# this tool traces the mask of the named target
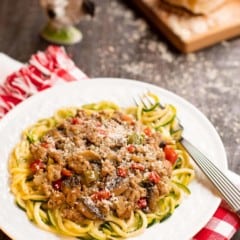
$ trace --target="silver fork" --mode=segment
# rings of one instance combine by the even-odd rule
[[[192,158],[205,175],[213,184],[222,196],[224,199],[232,209],[240,218],[240,191],[230,180],[217,166],[202,153],[192,144],[189,141],[182,137],[179,141],[184,148]],[[145,95],[134,98],[134,103],[135,101],[136,105],[141,105],[145,108],[149,108],[154,104],[153,99],[152,99],[145,94]]]

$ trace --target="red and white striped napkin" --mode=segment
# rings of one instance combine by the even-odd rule
[[[33,55],[31,57],[29,61],[26,65],[22,65],[14,60],[5,55],[1,54],[0,57],[0,77],[6,76],[5,80],[0,78],[1,83],[0,88],[0,119],[11,109],[16,105],[28,97],[38,92],[55,85],[73,81],[80,80],[88,79],[86,75],[78,68],[76,66],[70,57],[65,52],[64,48],[55,46],[49,46],[44,53],[40,51]],[[11,67],[12,66],[14,71],[17,67],[18,71],[10,72]],[[6,74],[6,69],[9,73],[9,75]]]
[[[51,87],[57,84],[62,84],[68,82],[88,79],[88,77],[76,66],[63,47],[53,46],[49,46],[44,52],[40,51],[33,55],[31,57],[28,63],[24,65],[5,55],[0,53],[0,119],[10,110],[16,105],[32,95],[47,88]],[[191,240],[229,240],[236,231],[240,229],[240,220],[235,214],[228,210],[225,203],[223,201],[222,203],[204,228],[195,235]],[[229,177],[238,185],[240,185],[240,177],[237,175],[229,171]]]

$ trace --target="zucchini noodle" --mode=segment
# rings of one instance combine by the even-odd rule
[[[16,146],[11,154],[9,162],[9,169],[11,176],[11,190],[15,197],[16,204],[25,211],[28,218],[41,228],[52,233],[74,237],[81,239],[95,239],[99,240],[118,239],[123,239],[135,236],[141,233],[147,228],[155,224],[163,221],[170,216],[181,203],[184,197],[190,194],[190,189],[187,187],[194,177],[194,171],[188,155],[178,142],[181,137],[183,129],[176,116],[177,112],[175,107],[168,104],[163,106],[156,95],[149,93],[148,94],[153,100],[152,106],[147,109],[142,106],[134,106],[124,109],[111,102],[106,101],[84,105],[80,108],[90,113],[94,112],[105,111],[110,113],[116,110],[121,111],[137,120],[139,122],[153,131],[161,133],[164,143],[171,146],[176,152],[178,157],[172,168],[171,179],[169,183],[169,193],[160,197],[157,203],[157,210],[154,212],[146,212],[140,209],[134,211],[128,219],[121,219],[111,213],[104,221],[100,220],[92,220],[86,219],[80,223],[64,218],[59,209],[46,209],[46,202],[49,198],[33,186],[33,176],[29,166],[32,160],[30,149],[30,145],[34,142],[39,142],[46,133],[60,124],[66,119],[74,117],[79,108],[75,107],[61,109],[55,113],[52,117],[40,120],[36,123],[28,128],[23,132],[21,140]]]

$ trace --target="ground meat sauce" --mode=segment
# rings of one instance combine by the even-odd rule
[[[30,167],[33,173],[33,183],[35,188],[48,197],[44,208],[49,209],[59,209],[62,217],[78,223],[85,219],[98,220],[105,220],[108,215],[112,214],[120,218],[125,219],[129,218],[133,210],[141,209],[146,212],[153,212],[156,210],[159,197],[169,193],[169,180],[171,175],[172,167],[171,163],[165,159],[164,153],[161,147],[162,142],[161,135],[149,129],[137,122],[133,118],[118,111],[110,114],[104,111],[100,112],[89,113],[84,110],[78,110],[77,114],[73,117],[67,119],[55,128],[49,131],[41,138],[40,142],[35,143],[31,143],[30,150],[32,157],[32,161]]]

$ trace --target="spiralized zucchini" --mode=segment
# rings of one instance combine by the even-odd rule
[[[126,220],[120,219],[112,215],[107,217],[107,221],[93,221],[87,219],[80,224],[71,221],[63,218],[58,210],[45,210],[44,205],[47,198],[32,187],[31,174],[29,167],[31,156],[29,148],[31,142],[36,142],[49,130],[56,126],[68,117],[72,117],[76,114],[77,108],[70,108],[60,109],[51,118],[42,119],[24,131],[20,143],[16,146],[11,155],[9,162],[9,169],[11,176],[11,189],[15,197],[16,204],[23,210],[26,211],[27,217],[42,229],[55,233],[87,240],[88,239],[108,240],[109,239],[122,239],[136,236],[152,225],[160,222],[171,216],[186,194],[191,194],[188,185],[194,177],[194,171],[190,162],[189,156],[177,141],[180,139],[183,129],[176,116],[176,110],[174,106],[170,105],[161,106],[157,96],[151,93],[148,94],[154,101],[151,107],[147,109],[142,106],[135,106],[120,110],[130,114],[143,124],[161,133],[164,141],[172,146],[178,154],[178,158],[173,167],[171,179],[170,193],[162,197],[158,201],[158,207],[156,212],[152,213],[148,213],[138,210],[131,214],[130,218]],[[99,111],[104,110],[110,112],[121,108],[112,102],[103,101],[98,103],[83,105],[82,108],[88,111]]]

